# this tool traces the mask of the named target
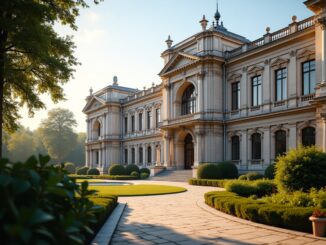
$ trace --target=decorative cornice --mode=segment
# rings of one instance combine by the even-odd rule
[[[320,26],[322,30],[325,30],[326,28],[326,17],[320,17],[322,18],[318,18],[317,21],[318,25]]]

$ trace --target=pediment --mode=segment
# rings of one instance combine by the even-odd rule
[[[287,64],[289,61],[289,59],[285,59],[278,57],[279,58],[272,59],[270,63],[270,66],[280,66],[284,64]]]
[[[164,67],[159,74],[160,76],[171,71],[179,69],[195,62],[200,58],[194,55],[182,52],[178,52],[178,53],[174,55]]]
[[[241,79],[242,75],[243,74],[237,73],[233,73],[229,75],[227,79],[229,81],[239,81]]]
[[[304,58],[308,58],[308,59],[312,58],[313,55],[314,57],[315,52],[309,49],[304,49],[297,53],[297,58],[299,59]]]
[[[93,110],[98,108],[106,104],[105,100],[102,99],[98,97],[93,95],[92,97],[87,103],[83,110],[83,112],[85,112]]]
[[[252,66],[248,68],[248,72],[249,74],[252,73],[258,73],[263,71],[264,69],[264,67],[263,66],[255,65],[253,66]]]

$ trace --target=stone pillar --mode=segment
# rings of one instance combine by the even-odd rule
[[[288,146],[288,150],[292,149],[296,149],[297,145],[297,130],[295,122],[294,124],[288,124],[289,132],[289,138],[288,142],[289,142]]]
[[[88,151],[87,147],[85,147],[85,164],[88,168],[89,166],[89,149]]]
[[[204,84],[204,72],[201,72],[197,74],[198,91],[197,92],[197,112],[203,112],[204,110],[204,102],[203,98],[204,94],[204,88],[203,90]]]
[[[152,113],[152,121],[151,124],[152,122],[151,129],[155,129],[156,127],[156,109],[153,105],[152,107],[152,111],[151,109]]]
[[[144,166],[147,166],[148,165],[147,152],[148,148],[147,150],[148,145],[146,144],[144,144],[143,147],[143,158]]]
[[[204,162],[203,156],[204,152],[203,151],[203,142],[202,137],[203,139],[204,131],[201,129],[197,129],[195,132],[196,141],[195,148],[195,160],[194,165],[195,167],[199,165]]]
[[[320,53],[320,62],[319,66],[321,69],[321,81],[322,83],[326,83],[326,9],[324,9],[324,12],[320,14],[317,20],[319,27],[317,25],[317,28],[319,28],[319,33],[316,29],[316,36],[317,38],[318,33],[320,37],[320,45],[317,45],[316,49],[316,53]],[[318,71],[318,63],[317,65],[317,73]],[[318,42],[318,40],[315,41]]]
[[[185,143],[183,142],[176,142],[174,143],[176,150],[176,159],[175,157],[176,165],[177,169],[184,169],[184,163],[185,165],[184,159],[185,161],[184,156],[184,151]]]
[[[240,101],[241,115],[247,115],[247,108],[249,107],[249,103],[248,98],[249,97],[247,93],[248,88],[247,85],[247,69],[245,66],[242,70],[242,75],[240,83]]]
[[[169,117],[170,97],[170,87],[169,82],[168,80],[164,80],[163,83],[163,101],[164,103],[162,105],[162,119],[163,121],[168,119]]]
[[[131,147],[129,144],[127,147],[128,155],[127,153],[128,157],[127,163],[128,165],[131,164]]]
[[[290,58],[287,71],[288,71],[288,82],[287,86],[288,92],[287,96],[289,100],[289,107],[296,107],[297,88],[298,87],[297,82],[297,68],[295,51],[291,51],[290,54]]]
[[[164,166],[169,167],[171,163],[170,154],[170,145],[171,135],[170,137],[169,132],[165,132],[164,138],[163,140],[164,148],[163,146],[164,156]]]

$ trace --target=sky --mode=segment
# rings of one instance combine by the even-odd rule
[[[21,109],[22,118],[20,123],[32,130],[36,129],[41,121],[47,117],[47,111],[53,108],[60,107],[67,108],[73,112],[78,123],[77,132],[86,132],[86,117],[82,112],[90,87],[95,91],[111,84],[113,76],[117,75],[119,85],[141,89],[145,86],[149,87],[153,83],[157,84],[161,82],[158,74],[163,67],[163,61],[160,55],[167,48],[165,41],[170,34],[175,44],[200,31],[201,27],[199,23],[204,13],[209,22],[210,27],[216,10],[216,0],[105,0],[96,6],[91,0],[86,0],[91,7],[81,11],[77,21],[78,31],[72,31],[65,27],[57,25],[55,28],[60,35],[73,35],[76,46],[75,55],[81,64],[75,68],[74,77],[64,87],[66,101],[56,104],[52,103],[48,95],[42,95],[42,99],[46,103],[47,109],[37,111],[33,118],[29,118],[25,107]],[[270,27],[272,32],[287,26],[291,21],[291,16],[296,15],[299,21],[313,15],[305,6],[302,0],[219,0],[218,5],[224,27],[251,40],[259,39],[265,32],[266,27]]]

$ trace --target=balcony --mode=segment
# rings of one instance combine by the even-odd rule
[[[309,95],[305,95],[301,96],[301,102],[310,101],[314,99],[315,95],[316,94],[307,94]]]

